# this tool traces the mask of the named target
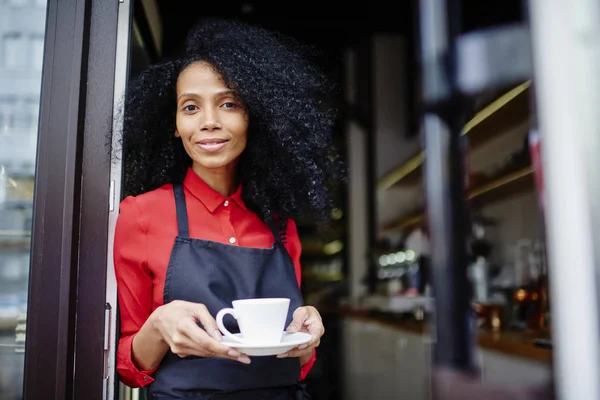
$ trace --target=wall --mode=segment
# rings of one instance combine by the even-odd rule
[[[350,295],[355,300],[363,294],[365,289],[362,281],[367,270],[369,243],[367,232],[368,221],[367,196],[372,194],[368,192],[367,167],[367,142],[369,134],[376,134],[376,147],[375,172],[377,180],[419,150],[419,140],[406,141],[405,137],[407,124],[406,97],[405,41],[402,37],[389,35],[374,36],[370,44],[373,57],[371,64],[373,76],[369,77],[373,83],[373,95],[376,103],[372,106],[375,132],[367,132],[357,124],[351,121],[347,124],[348,160],[350,173],[348,186],[349,198],[348,210],[349,216],[349,244]],[[386,192],[376,193],[377,226],[380,227],[397,218],[398,212],[417,203],[421,195],[419,191],[392,189]],[[346,100],[350,105],[357,106],[357,90],[356,73],[358,60],[356,50],[349,49],[346,53],[345,61],[346,67]]]
[[[408,126],[407,107],[407,87],[406,82],[407,70],[405,62],[407,58],[405,39],[399,36],[385,35],[373,37],[373,50],[374,58],[373,62],[374,78],[375,118],[376,152],[376,176],[378,180],[419,151],[420,141],[418,137],[411,140],[406,139]],[[400,213],[405,212],[421,201],[422,195],[419,191],[402,188],[394,188],[383,192],[377,192],[377,226],[382,227],[396,219]]]
[[[350,165],[349,170],[349,187],[348,192],[349,196],[348,207],[349,211],[348,228],[350,232],[349,239],[349,264],[350,292],[353,299],[358,299],[364,294],[365,288],[362,281],[367,271],[368,259],[368,239],[366,227],[368,223],[367,208],[367,182],[365,173],[367,160],[365,152],[366,144],[366,134],[355,124],[349,124],[347,135],[348,160]]]
[[[367,171],[367,133],[355,122],[349,121],[346,128],[347,154],[347,159],[349,171],[348,196],[348,228],[350,232],[347,245],[349,252],[349,275],[350,283],[349,291],[352,298],[356,300],[364,294],[365,289],[362,280],[367,270],[367,262],[369,241],[366,228],[368,224],[367,201],[368,190]],[[348,50],[345,56],[345,73],[346,101],[351,105],[356,106],[357,96],[357,86],[354,78],[356,74],[356,51]]]

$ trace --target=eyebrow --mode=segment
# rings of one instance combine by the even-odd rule
[[[225,90],[218,92],[214,93],[214,96],[218,96],[231,95],[236,96],[236,95],[235,91],[231,90]],[[195,93],[182,93],[177,99],[178,101],[182,98],[186,97],[197,98],[203,97]]]

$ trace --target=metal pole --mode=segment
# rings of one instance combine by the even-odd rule
[[[534,62],[535,92],[538,112],[546,190],[546,212],[551,311],[553,333],[555,380],[557,397],[565,400],[600,399],[600,342],[598,290],[600,286],[598,276],[600,213],[600,66],[600,4],[595,0],[530,0],[530,13]]]
[[[425,139],[425,184],[428,221],[432,244],[432,274],[435,302],[435,333],[433,367],[441,367],[470,373],[473,369],[473,328],[469,303],[471,292],[467,276],[466,231],[467,220],[465,195],[464,150],[461,134],[463,123],[460,96],[456,84],[456,64],[454,48],[460,25],[460,5],[458,0],[420,0],[421,58],[423,73],[422,83],[425,105],[423,124]]]

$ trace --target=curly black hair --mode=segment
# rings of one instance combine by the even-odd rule
[[[234,89],[243,101],[249,113],[249,129],[247,146],[240,159],[239,169],[244,202],[266,222],[275,215],[282,221],[301,218],[326,219],[330,216],[332,206],[332,184],[346,180],[345,168],[333,145],[332,137],[337,115],[331,95],[337,90],[326,75],[310,61],[310,51],[294,39],[264,28],[232,20],[204,19],[190,31],[181,56],[152,66],[131,81],[126,93],[122,137],[124,169],[124,191],[126,195],[135,195],[150,191],[168,183],[181,182],[191,162],[179,138],[175,138],[176,84],[180,72],[194,62],[205,61],[213,66],[228,87]]]

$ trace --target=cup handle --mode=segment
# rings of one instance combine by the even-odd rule
[[[233,317],[237,319],[236,311],[232,308],[225,308],[220,310],[217,314],[216,319],[217,324],[221,332],[227,337],[237,342],[241,343],[245,342],[243,340],[229,332],[225,327],[223,323],[223,319],[225,315],[229,314],[233,316]]]

